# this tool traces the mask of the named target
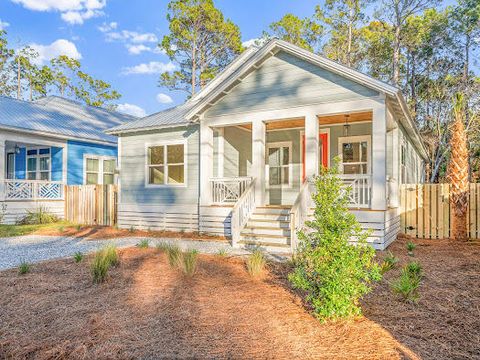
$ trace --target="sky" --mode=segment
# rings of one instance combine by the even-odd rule
[[[108,82],[123,95],[119,102],[118,110],[141,116],[157,112],[183,102],[185,98],[185,93],[158,87],[158,77],[161,72],[174,69],[175,65],[170,62],[167,56],[159,52],[156,45],[168,31],[166,16],[168,0],[0,0],[0,28],[7,30],[10,46],[14,48],[30,45],[39,52],[38,63],[47,62],[50,58],[63,54],[79,59],[85,72]],[[322,2],[318,0],[216,0],[214,4],[229,18],[240,27],[243,42],[259,37],[269,24],[276,21],[289,12],[301,17],[312,15],[316,5]]]

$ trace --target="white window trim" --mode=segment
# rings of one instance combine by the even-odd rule
[[[371,135],[362,135],[358,136],[338,137],[338,155],[340,159],[340,172],[342,175],[344,171],[343,166],[343,156],[342,145],[346,143],[357,142],[367,142],[367,175],[371,175],[372,171],[371,168],[372,164],[371,159]]]
[[[98,185],[102,185],[103,183],[103,177],[104,173],[103,168],[103,161],[106,160],[114,160],[116,165],[116,161],[117,159],[113,156],[107,156],[91,154],[84,154],[83,159],[83,184],[86,185],[87,183],[87,159],[95,159],[99,161],[98,180]],[[116,184],[116,178],[115,169],[113,173],[114,177],[113,184]]]
[[[188,151],[187,140],[175,141],[174,140],[168,141],[163,141],[148,143],[145,144],[144,162],[145,166],[144,175],[144,184],[146,188],[186,188],[188,183],[188,166],[187,162],[188,156],[187,157]],[[149,165],[148,150],[150,147],[163,146],[167,146],[170,145],[184,145],[184,184],[173,184],[169,183],[165,184],[149,184]],[[164,154],[165,158],[167,156],[167,152],[165,150]],[[165,174],[167,179],[168,176],[168,169]],[[163,166],[167,167],[168,163]]]
[[[283,142],[274,142],[266,144],[265,158],[265,172],[266,180],[265,178],[266,185],[266,189],[292,188],[293,181],[292,176],[293,178],[293,165],[292,160],[293,156],[292,151],[292,141],[285,141]],[[268,163],[268,153],[270,148],[278,148],[281,147],[289,147],[289,162],[288,164],[289,180],[288,184],[270,185],[269,181],[269,177],[270,167]]]
[[[47,172],[47,170],[40,171],[40,159],[48,157],[49,158],[48,179],[46,180],[42,180],[39,178],[35,180],[30,181],[51,181],[52,173],[51,175],[52,165],[52,161],[51,156],[52,150],[51,146],[36,146],[32,147],[26,147],[25,150],[25,180],[29,180],[28,176],[29,172],[33,172],[28,170],[28,158],[37,158],[36,164],[36,168],[35,172],[36,174],[36,178],[39,177],[41,172]],[[39,153],[40,149],[49,149],[49,153],[41,155]],[[38,154],[34,155],[28,155],[29,150],[36,150]],[[15,172],[14,175],[15,177]]]

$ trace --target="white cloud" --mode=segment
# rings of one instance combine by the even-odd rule
[[[243,42],[242,45],[245,48],[247,48],[254,45],[257,46],[261,46],[269,39],[263,38],[253,38]]]
[[[101,26],[98,27],[99,30],[104,33],[110,32],[118,28],[118,23],[117,22],[113,22],[107,23],[104,22]]]
[[[159,93],[156,97],[157,101],[162,104],[169,104],[173,102],[173,99],[168,95],[163,93]]]
[[[29,45],[38,52],[39,56],[34,60],[38,64],[42,64],[60,55],[65,55],[78,60],[82,58],[81,54],[74,43],[64,39],[59,39],[48,45],[35,44],[35,43]]]
[[[125,104],[119,104],[116,109],[118,111],[127,114],[139,117],[145,117],[146,113],[144,109],[136,105],[127,103],[123,103]]]
[[[158,38],[155,34],[151,33],[140,33],[135,31],[123,30],[118,32],[113,31],[105,32],[107,41],[120,41],[134,43],[138,44],[145,43],[153,43],[158,42]]]
[[[21,5],[29,10],[47,12],[55,11],[61,13],[61,18],[69,24],[82,24],[85,20],[102,15],[103,14],[102,10],[106,5],[107,0],[12,0],[13,2]]]
[[[152,48],[144,45],[143,44],[135,45],[127,44],[126,46],[129,53],[135,55],[141,54],[143,52],[148,52],[152,51]]]
[[[11,25],[7,22],[3,21],[0,19],[0,31],[3,30],[9,26]]]
[[[131,67],[125,67],[121,73],[125,75],[138,74],[159,74],[165,72],[176,70],[176,66],[171,62],[166,63],[153,61],[148,63],[144,63]]]

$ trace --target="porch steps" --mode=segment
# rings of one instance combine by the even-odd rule
[[[284,253],[290,251],[290,207],[257,207],[254,211],[240,235],[240,239],[239,244],[245,247],[259,247],[266,251]]]

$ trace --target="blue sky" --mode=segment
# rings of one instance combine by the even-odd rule
[[[122,110],[149,114],[183,102],[185,94],[181,92],[171,92],[157,85],[159,71],[172,66],[166,56],[155,51],[156,44],[168,31],[166,12],[168,0],[0,0],[0,27],[4,27],[8,32],[8,38],[12,47],[31,44],[37,47],[44,61],[60,52],[64,52],[69,56],[81,57],[82,66],[86,72],[109,82],[123,95],[119,102]],[[320,0],[216,0],[216,4],[228,18],[232,19],[241,28],[243,41],[258,37],[270,23],[279,19],[288,11],[300,16],[310,16]]]

